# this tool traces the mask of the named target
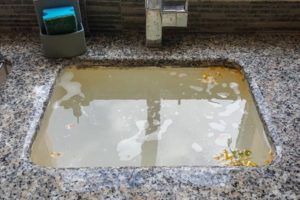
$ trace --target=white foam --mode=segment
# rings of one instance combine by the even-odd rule
[[[196,152],[202,152],[203,150],[202,146],[201,146],[197,143],[193,143],[192,145],[192,149]]]
[[[123,140],[118,143],[117,148],[118,154],[121,161],[126,161],[130,160],[139,155],[141,154],[142,148],[141,148],[144,141],[145,130],[145,126],[147,122],[146,120],[140,120],[135,122],[138,129],[138,133],[131,137]]]
[[[169,126],[174,122],[170,119],[167,119],[167,121],[166,119],[160,127],[160,129],[157,133],[157,131],[152,133],[148,135],[147,134],[145,140],[149,141],[154,140],[161,140],[164,133],[166,133],[168,128],[169,128]]]
[[[66,92],[66,93],[61,99],[56,102],[55,103],[53,107],[55,109],[58,107],[61,102],[66,101],[75,96],[78,95],[82,97],[85,97],[81,90],[81,85],[80,83],[75,81],[70,81],[73,79],[74,75],[72,72],[67,72],[63,74],[60,81],[58,85],[64,88]]]
[[[146,141],[157,140],[161,140],[163,134],[167,132],[168,127],[172,124],[172,121],[173,120],[169,119],[164,121],[164,122],[160,127],[160,128],[159,132],[155,132],[148,135],[145,135],[145,127],[148,121],[144,120],[140,120],[136,122],[136,127],[137,125],[138,130],[137,134],[127,139],[125,139],[119,142],[117,146],[118,156],[119,154],[119,159],[122,161],[127,161],[131,160],[142,153],[142,144]]]
[[[218,96],[222,98],[227,98],[229,95],[229,93],[225,92],[221,92],[217,93]]]
[[[212,122],[210,123],[209,124],[209,125],[212,129],[220,131],[224,131],[226,128],[225,124],[221,123]]]
[[[190,85],[189,87],[193,90],[197,91],[198,92],[202,92],[203,90],[203,88],[198,86]]]
[[[214,83],[208,83],[206,91],[210,96],[212,94],[211,89],[213,89],[215,85]]]
[[[233,82],[232,81],[229,85],[232,90],[233,90],[236,95],[239,95],[240,94],[239,85],[237,83]]]
[[[221,116],[229,116],[235,112],[241,109],[242,107],[243,109],[243,104],[245,104],[245,100],[237,99],[239,100],[234,101],[233,103],[228,105],[225,107],[225,111],[219,113],[218,115]]]
[[[219,103],[215,102],[214,102],[210,100],[207,102],[207,103],[211,105],[216,108],[221,107],[223,106]]]
[[[89,116],[88,113],[84,107],[85,106],[80,106],[81,111],[84,116],[88,117]]]
[[[54,102],[54,103],[52,107],[54,110],[58,108],[59,108],[59,106],[60,102],[58,101]]]
[[[228,140],[232,139],[231,135],[223,133],[224,134],[221,134],[216,138],[215,143],[220,146],[227,147],[228,141]]]
[[[174,122],[170,119],[166,119],[168,120],[165,120],[163,124],[160,128],[159,134],[163,134],[163,133],[167,132],[168,127]]]

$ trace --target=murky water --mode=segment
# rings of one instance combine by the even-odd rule
[[[220,164],[212,157],[226,148],[228,139],[232,139],[231,148],[248,149],[253,152],[253,161],[260,165],[264,165],[272,149],[267,139],[248,87],[243,76],[238,70],[219,67],[197,68],[159,68],[151,67],[129,68],[82,68],[70,67],[63,71],[57,82],[32,148],[32,159],[34,163],[45,166],[62,167],[115,166],[215,166]]]

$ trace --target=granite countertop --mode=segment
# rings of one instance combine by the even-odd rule
[[[300,199],[300,35],[272,35],[268,34],[260,35],[193,35],[183,36],[176,40],[166,41],[165,47],[160,50],[152,50],[144,47],[144,34],[129,34],[110,36],[97,35],[88,39],[88,51],[85,55],[71,59],[48,59],[43,57],[37,35],[29,33],[18,33],[14,34],[0,34],[0,52],[14,64],[6,82],[0,86],[0,199],[80,199],[101,199],[102,197],[112,199],[245,199]],[[268,135],[273,142],[276,150],[276,158],[270,166],[254,168],[224,167],[161,167],[139,168],[135,167],[62,169],[40,167],[30,162],[30,146],[47,102],[50,90],[60,69],[70,64],[113,64],[124,65],[168,65],[172,64],[204,66],[209,64],[240,65],[245,73],[268,131]]]

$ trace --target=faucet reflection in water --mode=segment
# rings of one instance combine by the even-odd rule
[[[57,82],[32,148],[32,161],[40,165],[57,167],[130,166],[213,166],[220,165],[212,157],[226,148],[228,139],[232,140],[232,148],[247,149],[253,151],[253,160],[260,165],[264,165],[269,153],[272,149],[265,133],[247,84],[239,70],[220,67],[194,68],[160,68],[150,67],[128,68],[107,68],[102,67],[86,68],[69,67],[63,71]]]

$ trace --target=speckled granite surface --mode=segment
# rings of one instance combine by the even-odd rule
[[[191,35],[184,37],[177,41],[167,41],[166,47],[159,51],[146,49],[143,43],[144,35],[109,36],[99,36],[88,39],[88,51],[85,55],[69,60],[65,59],[51,60],[44,58],[41,53],[38,39],[32,34],[2,35],[0,37],[0,51],[13,62],[13,68],[5,84],[0,87],[0,199],[80,199],[100,199],[104,198],[113,199],[299,199],[300,191],[300,35],[289,36],[279,35],[229,35],[207,36]],[[168,64],[199,65],[215,64],[240,65],[243,69],[250,84],[268,130],[268,134],[271,138],[276,148],[277,157],[272,165],[260,168],[192,167],[180,167],[172,168],[164,167],[142,168],[98,168],[64,169],[42,168],[31,163],[29,159],[30,146],[48,97],[51,88],[60,69],[64,66],[74,63],[84,64],[88,62],[92,64],[101,64],[118,63],[139,65]]]

